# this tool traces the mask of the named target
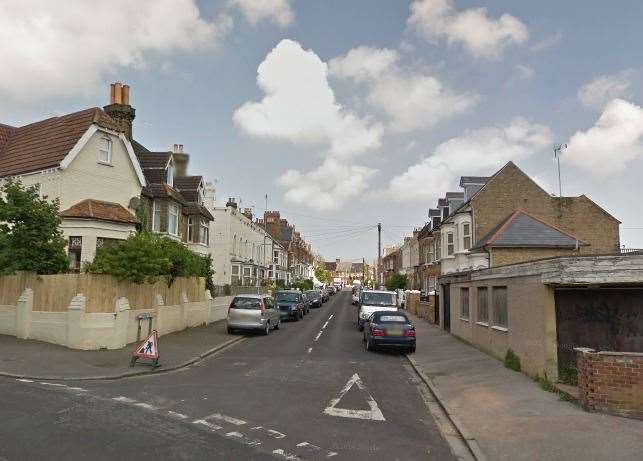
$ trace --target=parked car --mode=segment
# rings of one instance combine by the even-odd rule
[[[229,307],[227,317],[227,330],[229,334],[236,330],[258,330],[262,331],[264,335],[268,335],[271,329],[280,329],[281,317],[279,311],[275,306],[273,298],[269,296],[248,294],[249,295],[238,295],[232,301]]]
[[[328,287],[329,293],[331,296],[335,295],[337,291],[335,287],[333,285],[329,285]]]
[[[290,290],[285,290],[281,291],[277,291],[274,296],[275,303],[278,307],[280,314],[280,318],[283,320],[292,320],[297,321],[303,318],[304,314],[304,305],[303,294],[298,291]]]
[[[359,301],[362,288],[360,285],[354,285],[352,289],[352,304],[357,305]]]
[[[403,309],[405,308],[406,294],[404,290],[402,289],[396,289],[398,306],[399,307]]]
[[[376,311],[370,315],[364,326],[363,340],[368,351],[372,351],[379,348],[392,348],[404,350],[412,354],[416,349],[416,333],[415,328],[404,312]]]
[[[396,293],[391,291],[383,291],[365,290],[362,291],[358,302],[357,327],[359,331],[362,331],[364,323],[370,316],[372,314],[377,311],[388,311],[395,312],[398,310]]]
[[[303,314],[306,315],[310,312],[311,304],[311,303],[308,297],[305,292],[301,292],[302,296],[303,304]]]
[[[329,299],[329,293],[327,288],[322,288],[321,293],[322,298],[322,302],[327,302]]]
[[[321,294],[319,290],[310,290],[305,292],[305,295],[308,297],[311,309],[312,308],[318,308],[322,306],[322,298]]]

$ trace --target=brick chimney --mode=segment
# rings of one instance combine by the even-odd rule
[[[174,144],[172,149],[173,155],[176,171],[176,176],[187,176],[187,172],[189,160],[189,154],[185,153],[183,144]]]
[[[103,107],[104,111],[116,122],[119,131],[123,132],[130,141],[132,140],[132,124],[135,117],[135,109],[131,107],[129,101],[130,93],[130,89],[129,85],[124,85],[119,82],[110,84],[110,104]]]
[[[228,200],[226,203],[226,207],[230,207],[236,210],[238,207],[237,203],[235,198],[228,198]]]
[[[244,208],[242,214],[248,218],[251,222],[253,219],[253,212],[252,208]]]

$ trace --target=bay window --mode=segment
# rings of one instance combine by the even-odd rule
[[[178,233],[178,219],[179,221],[178,212],[178,206],[175,204],[169,204],[168,211],[168,233],[177,237]]]

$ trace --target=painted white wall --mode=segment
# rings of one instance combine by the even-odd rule
[[[136,230],[134,225],[113,223],[101,221],[73,219],[64,219],[61,226],[64,235],[67,239],[71,236],[82,236],[81,262],[90,262],[94,259],[96,251],[98,237],[125,240]]]

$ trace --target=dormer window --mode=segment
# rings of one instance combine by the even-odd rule
[[[112,141],[107,137],[101,137],[99,145],[99,163],[112,164]]]
[[[201,186],[199,187],[198,198],[198,202],[199,204],[203,204],[205,201],[205,189]]]
[[[175,173],[175,168],[173,162],[171,161],[168,166],[167,170],[167,174],[166,183],[171,186],[173,187],[173,181]]]

